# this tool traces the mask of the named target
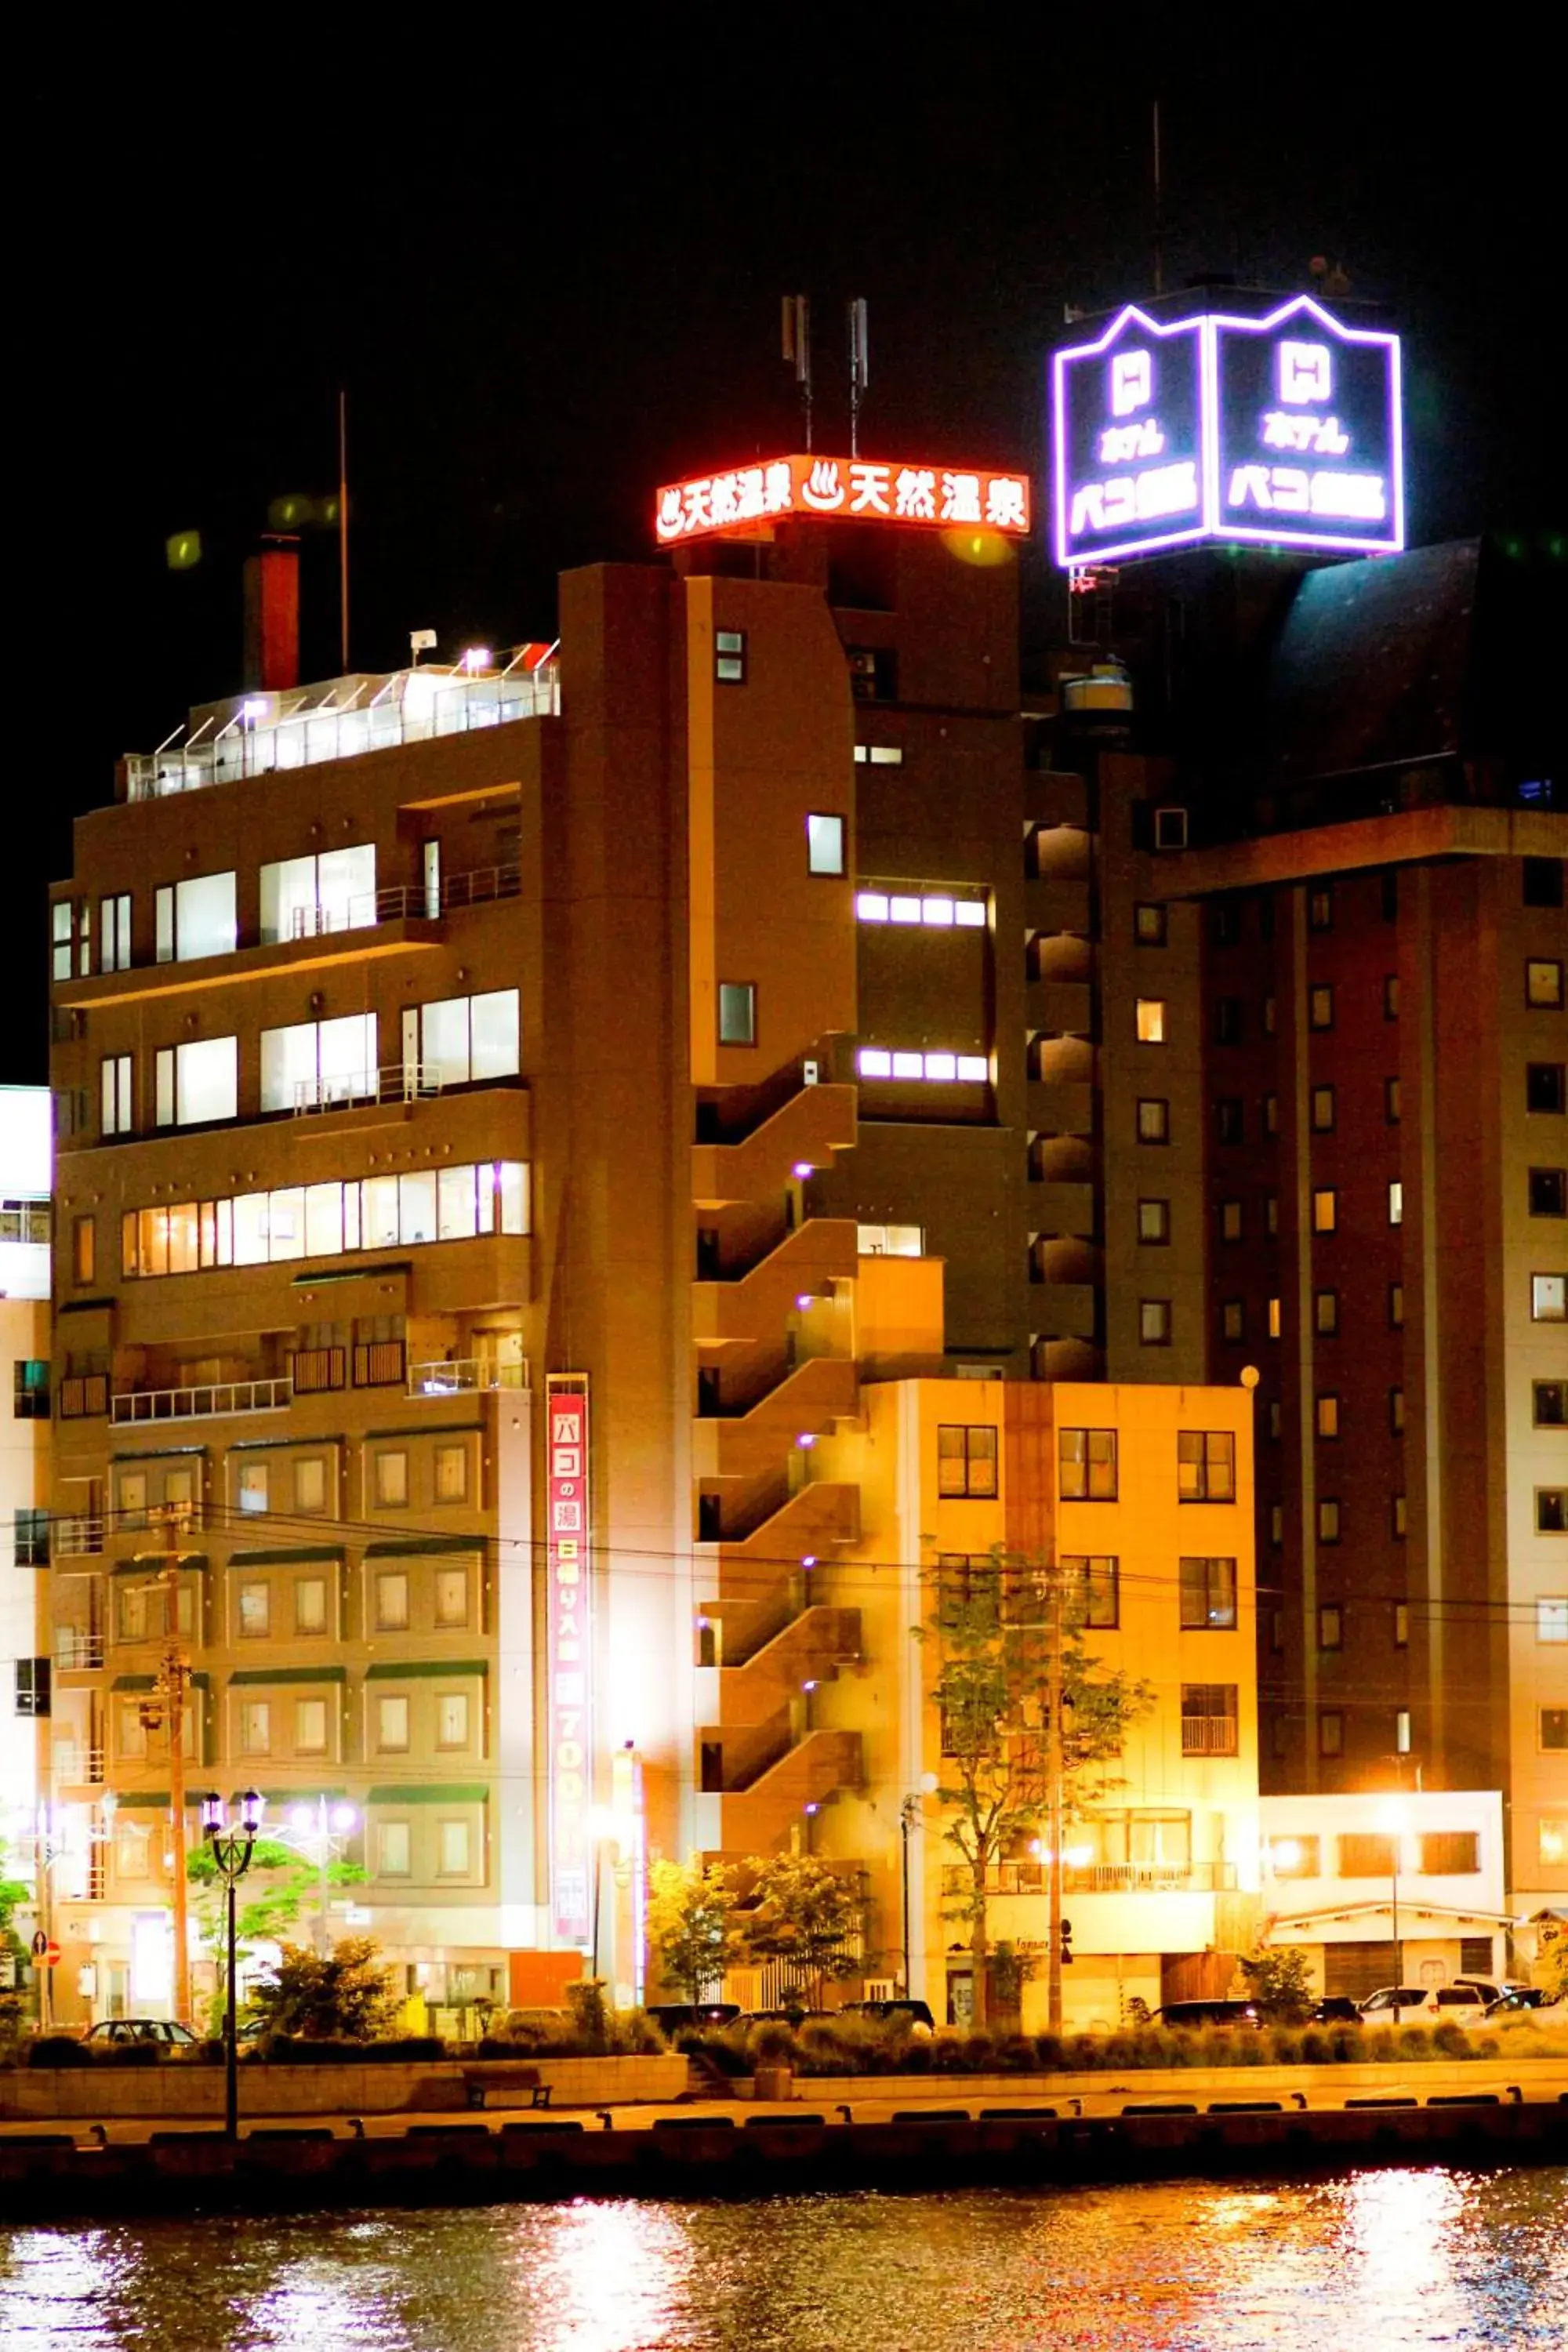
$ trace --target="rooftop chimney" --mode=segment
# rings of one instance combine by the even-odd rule
[[[299,590],[300,552],[297,536],[268,537],[260,549],[247,559],[244,569],[244,686],[246,690],[284,690],[298,685],[300,673]]]

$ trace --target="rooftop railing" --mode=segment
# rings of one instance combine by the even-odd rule
[[[287,1409],[291,1401],[292,1382],[286,1377],[122,1392],[111,1400],[111,1421],[117,1424],[134,1424]]]
[[[560,712],[559,666],[551,660],[535,668],[473,676],[428,667],[336,682],[312,701],[312,688],[293,696],[252,696],[219,728],[207,719],[183,743],[166,743],[153,753],[127,755],[127,796],[133,801],[161,797]]]
[[[485,1392],[504,1390],[525,1391],[531,1386],[527,1363],[505,1363],[489,1360],[449,1359],[409,1366],[406,1390],[410,1397],[438,1397],[468,1392]]]

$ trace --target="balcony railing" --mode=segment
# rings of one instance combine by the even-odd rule
[[[105,1662],[105,1643],[102,1634],[72,1628],[57,1628],[55,1639],[55,1666],[59,1672],[100,1670]]]
[[[279,1410],[289,1407],[292,1394],[292,1382],[287,1377],[126,1392],[113,1396],[111,1418],[115,1424],[135,1424]]]
[[[1238,1727],[1236,1717],[1184,1717],[1181,1723],[1182,1752],[1184,1756],[1236,1756],[1238,1751]]]
[[[104,1549],[105,1521],[100,1517],[72,1516],[54,1517],[51,1528],[51,1550],[56,1561],[70,1557],[95,1557],[101,1554]]]
[[[521,887],[521,868],[515,863],[506,863],[443,877],[438,885],[395,884],[326,903],[298,904],[288,908],[285,940],[296,940],[335,935],[404,919],[435,919],[450,911],[518,897]],[[275,943],[272,934],[265,934],[262,944]]]
[[[68,1788],[102,1785],[106,1779],[106,1750],[101,1747],[85,1747],[69,1740],[62,1740],[57,1732],[52,1748],[53,1776],[58,1787]]]
[[[1063,1891],[1075,1894],[1103,1894],[1231,1891],[1236,1887],[1236,1865],[1223,1861],[1184,1864],[1066,1864],[1063,1872]],[[986,1874],[987,1894],[1040,1895],[1048,1894],[1049,1872],[1045,1862],[1008,1862],[992,1865]],[[970,1874],[961,1864],[943,1866],[943,1895],[966,1895],[972,1885]]]
[[[321,1076],[294,1082],[292,1108],[295,1117],[348,1108],[357,1104],[406,1102],[433,1097],[440,1093],[443,1084],[439,1065],[404,1062],[380,1068]]]
[[[489,1360],[457,1359],[412,1365],[408,1369],[407,1391],[410,1397],[439,1397],[472,1391],[485,1392],[501,1390],[527,1390],[531,1384],[527,1362],[505,1363]]]
[[[248,717],[243,709],[214,733],[209,720],[184,742],[126,759],[128,797],[134,801],[176,793],[559,712],[559,668],[553,661],[488,677],[428,668],[338,682],[312,703],[308,690],[295,698],[254,697]]]

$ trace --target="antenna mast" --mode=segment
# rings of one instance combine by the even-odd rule
[[[858,435],[859,410],[868,382],[868,305],[865,298],[853,298],[847,307],[850,404],[850,456],[858,457]]]
[[[784,361],[793,365],[802,398],[805,425],[805,448],[808,454],[812,448],[812,423],[813,408],[809,298],[804,294],[783,297],[781,349]]]

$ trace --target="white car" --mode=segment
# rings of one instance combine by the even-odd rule
[[[1415,2022],[1432,2025],[1447,2019],[1461,2023],[1479,2021],[1485,2014],[1486,2003],[1477,1985],[1458,1983],[1440,1986],[1404,1986],[1381,1989],[1361,2003],[1361,2018],[1368,2025]]]

